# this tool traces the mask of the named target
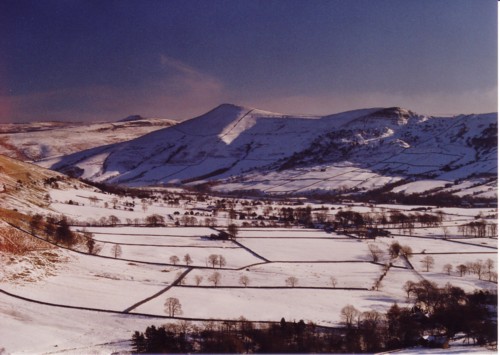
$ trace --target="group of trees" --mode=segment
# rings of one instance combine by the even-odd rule
[[[397,242],[393,242],[388,248],[387,252],[391,259],[394,259],[400,256],[402,256],[409,259],[412,255],[412,248],[406,245],[401,245]],[[374,244],[368,244],[368,249],[373,262],[378,263],[384,257],[385,253],[378,245]]]
[[[340,314],[342,326],[337,328],[326,328],[302,321],[296,322],[287,322],[284,318],[279,322],[273,323],[251,322],[243,318],[231,321],[207,321],[197,324],[184,321],[159,327],[149,326],[144,333],[137,331],[132,335],[132,346],[135,353],[269,353],[369,353],[422,345],[432,345],[424,341],[423,335],[431,335],[445,340],[439,346],[458,333],[464,334],[466,340],[482,345],[496,342],[497,336],[496,316],[497,294],[486,291],[478,291],[468,294],[460,288],[447,285],[441,288],[429,281],[420,282],[406,282],[405,289],[413,306],[402,307],[395,304],[385,313],[374,311],[361,312],[351,305],[343,307]],[[174,316],[181,310],[179,300],[168,298],[165,304],[167,314]]]
[[[455,269],[461,278],[466,274],[473,274],[477,275],[479,280],[487,280],[491,282],[497,282],[498,275],[494,268],[495,264],[492,259],[488,259],[485,261],[481,260],[477,260],[474,262],[468,262],[457,265]],[[428,272],[434,267],[435,261],[433,257],[429,255],[427,255],[421,259],[420,262],[423,266],[426,272]],[[443,266],[443,271],[449,275],[451,275],[453,270],[453,264],[448,263]]]
[[[496,318],[497,294],[486,291],[476,291],[471,294],[467,294],[460,288],[448,284],[442,288],[438,287],[435,283],[425,280],[418,282],[408,281],[404,287],[409,299],[413,301],[414,307],[392,309],[392,314],[413,314],[414,318],[411,327],[413,332],[418,331],[438,335],[444,335],[449,338],[460,332],[464,333],[467,339],[472,339],[475,343],[484,344],[496,339]]]
[[[214,269],[217,265],[220,268],[226,266],[226,260],[224,256],[215,254],[210,254],[207,258],[207,264],[213,267]]]
[[[433,214],[421,212],[409,213],[404,213],[399,211],[381,212],[370,212],[362,213],[348,209],[337,212],[332,223],[335,229],[342,230],[351,233],[357,234],[364,237],[369,236],[368,229],[378,229],[379,227],[390,228],[397,228],[410,234],[411,235],[416,227],[438,227],[443,221],[443,214],[439,213]]]
[[[477,221],[473,221],[466,224],[460,225],[457,230],[465,237],[473,237],[478,238],[491,237],[495,237],[498,235],[497,228],[497,223],[488,223],[482,219]]]
[[[215,271],[206,279],[213,284],[213,286],[217,287],[222,279],[222,275],[219,272]],[[296,287],[299,283],[299,279],[294,276],[290,276],[285,278],[284,282],[287,287]],[[246,275],[241,275],[238,280],[239,284],[244,287],[248,287],[251,283],[251,279]],[[194,281],[196,286],[200,286],[204,279],[204,277],[200,275],[194,275]],[[330,275],[329,283],[332,288],[336,288],[338,282],[336,277]]]
[[[52,243],[70,248],[78,249],[92,255],[98,255],[102,250],[103,245],[95,240],[93,234],[84,228],[80,231],[76,232],[72,231],[67,218],[65,217],[58,219],[52,216],[48,216],[44,217],[38,213],[30,217],[28,225],[31,233],[44,238]],[[122,254],[122,249],[120,244],[114,243],[111,248],[111,253],[114,258],[119,258]]]
[[[278,323],[271,323],[250,322],[242,317],[238,320],[230,321],[206,321],[199,325],[184,321],[159,327],[151,326],[147,328],[145,332],[134,332],[132,339],[132,352],[137,353],[274,353],[333,352],[337,349],[342,340],[340,334],[311,324],[306,324],[302,319],[298,322],[287,322],[284,318]]]
[[[189,253],[188,253],[183,256],[183,262],[184,262],[186,266],[188,266],[193,263],[193,261]],[[169,261],[171,264],[176,265],[180,262],[180,258],[178,256],[174,255],[172,255],[171,257],[170,255]]]
[[[39,214],[35,214],[30,219],[29,223],[30,233],[35,234],[44,235],[47,239],[53,243],[70,247],[78,242],[78,235],[71,231],[67,218],[63,217],[57,220],[55,217],[51,216],[44,217]]]
[[[480,280],[485,279],[492,282],[497,282],[498,275],[494,268],[495,265],[493,259],[488,259],[485,261],[481,260],[477,260],[474,262],[468,262],[460,264],[455,267],[457,271],[461,277],[467,274],[476,274]],[[447,264],[442,268],[450,274],[454,267],[450,264]],[[487,278],[483,277],[486,276]]]

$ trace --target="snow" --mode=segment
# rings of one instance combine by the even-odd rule
[[[140,264],[131,264],[124,261],[101,258],[85,255],[78,255],[68,252],[60,252],[64,255],[69,257],[68,261],[62,264],[54,274],[40,281],[20,284],[3,284],[2,289],[17,295],[25,295],[35,300],[73,306],[122,311],[133,304],[159,291],[172,282],[176,276],[176,268],[170,268],[168,272],[164,272],[165,267]]]
[[[449,184],[462,183],[477,179],[471,175],[483,173],[492,177],[496,176],[497,152],[494,147],[480,153],[469,143],[482,135],[485,128],[496,122],[496,114],[449,117],[425,117],[404,109],[369,109],[352,111],[324,117],[305,116],[288,116],[235,105],[224,104],[203,115],[170,127],[153,132],[128,142],[108,145],[63,157],[51,167],[58,169],[71,166],[83,169],[85,178],[137,186],[171,183],[189,184],[216,180],[223,183],[214,188],[220,192],[238,189],[254,189],[272,193],[300,193],[351,189],[375,189],[404,178],[410,182],[393,190],[407,194],[446,189]],[[454,193],[496,198],[496,189],[486,185]],[[285,169],[279,169],[287,161],[292,164]]]
[[[139,199],[125,198],[103,193],[70,180],[56,189],[40,189],[35,192],[21,191],[9,197],[16,201],[1,199],[2,207],[22,206],[25,211],[41,211],[45,214],[61,213],[84,225],[113,215],[129,225],[86,227],[102,248],[98,256],[57,249],[58,261],[46,268],[30,267],[32,258],[38,254],[15,256],[2,255],[2,290],[35,300],[68,306],[93,308],[98,311],[79,310],[31,303],[0,294],[0,328],[2,332],[1,346],[12,353],[43,353],[59,351],[73,353],[107,353],[130,350],[128,342],[133,331],[140,330],[151,324],[161,325],[165,321],[140,315],[165,316],[163,303],[167,297],[178,297],[186,317],[198,317],[202,320],[245,317],[251,320],[303,320],[325,325],[339,325],[341,307],[351,303],[360,311],[375,310],[384,312],[394,303],[405,305],[407,301],[403,286],[406,281],[431,280],[442,286],[449,282],[469,291],[498,288],[496,284],[469,273],[460,277],[455,269],[458,264],[491,258],[497,271],[497,238],[465,238],[459,235],[457,225],[484,218],[488,223],[496,223],[496,208],[428,208],[427,213],[443,212],[451,239],[443,239],[443,228],[415,228],[411,237],[405,230],[390,229],[394,236],[362,241],[339,233],[327,233],[320,229],[286,228],[241,228],[236,241],[208,240],[207,236],[225,228],[231,221],[224,211],[214,217],[207,206],[214,203],[211,197],[205,202],[186,201],[186,192],[175,190],[183,199],[175,207],[160,199],[143,204]],[[267,177],[258,183],[270,189],[284,183],[298,189],[306,187],[299,180],[309,183],[319,181],[314,188],[327,188],[326,182],[338,179],[339,183],[369,184],[374,178],[381,182],[386,178],[348,163],[323,166],[325,171],[297,169],[267,174],[252,174],[253,178]],[[339,208],[372,213],[398,210],[414,213],[413,209],[427,206],[371,205],[353,204],[349,206],[326,204],[330,218]],[[204,218],[214,218],[219,227],[173,227],[174,222],[187,212],[202,223]],[[414,270],[401,258],[391,260],[387,251],[390,244],[396,242],[412,247],[413,255],[409,258]],[[372,286],[384,275],[384,266],[371,262],[369,244],[376,244],[383,252],[379,262],[393,264],[382,280],[378,292]],[[169,226],[163,227],[142,226],[145,217],[154,213],[164,216]],[[278,200],[253,208],[260,214],[268,207],[273,207],[273,212],[290,205]],[[210,254],[223,256],[227,263],[221,268],[206,263]],[[426,256],[433,256],[435,263],[428,273],[419,260]],[[218,271],[222,277],[219,286],[214,288],[208,277]],[[152,298],[128,313],[112,314],[105,310],[121,312],[148,298]],[[235,208],[240,209],[256,201],[240,198]],[[285,280],[292,276],[298,279],[296,287],[287,287]],[[39,181],[54,173],[43,175],[30,170],[31,176]],[[114,259],[112,247],[119,244],[123,252]],[[450,276],[442,269],[447,262],[454,266]],[[249,276],[248,288],[240,284],[240,276]],[[188,253],[194,261],[186,266],[182,257]],[[51,203],[38,201],[48,190]],[[249,135],[243,130],[231,145]],[[175,255],[181,260],[173,266],[170,257]],[[203,281],[196,287],[196,276],[203,276]],[[321,207],[319,203],[310,202],[311,209]],[[20,277],[27,270],[31,271],[30,277]],[[188,273],[183,280],[177,280],[182,272]],[[334,288],[331,282],[331,276],[337,280]],[[303,118],[301,125],[314,118]],[[234,220],[238,224],[253,220]],[[26,202],[25,196],[38,203]],[[16,181],[6,180],[10,187]],[[279,117],[268,117],[270,122]],[[472,184],[463,187],[474,188]]]
[[[0,296],[0,329],[6,329],[7,341],[1,342],[7,351],[33,353],[60,351],[64,352],[105,353],[130,349],[128,341],[135,330],[144,330],[146,326],[165,322],[136,314],[141,313],[164,317],[164,302],[167,297],[177,297],[181,303],[184,317],[207,319],[234,319],[244,315],[247,319],[276,321],[280,319],[312,321],[318,324],[336,326],[340,321],[340,311],[346,304],[352,304],[361,311],[374,310],[384,312],[395,303],[405,306],[407,301],[403,286],[406,281],[419,281],[423,277],[442,286],[449,282],[470,291],[478,289],[496,289],[496,285],[474,275],[459,276],[454,268],[461,263],[493,258],[497,269],[496,255],[497,239],[457,237],[449,240],[440,239],[442,228],[415,229],[415,237],[397,235],[373,240],[360,240],[316,229],[288,228],[241,228],[236,242],[210,240],[205,237],[217,231],[207,227],[189,227],[104,226],[86,228],[103,248],[99,257],[58,250],[62,261],[47,275],[40,275],[32,281],[3,282],[0,288],[11,293],[45,302],[121,312],[171,286],[168,290],[131,310],[131,314],[113,314],[44,306]],[[159,201],[147,205],[147,212],[143,211],[138,200],[119,198],[113,202],[115,196],[84,189],[51,190],[51,207],[83,221],[113,214],[122,219],[143,217],[151,212],[167,216],[178,210],[182,216],[188,205],[181,203],[177,208],[166,206]],[[393,265],[383,278],[378,291],[373,290],[374,283],[384,274],[383,266],[372,263],[368,245],[376,244],[385,252],[380,261],[388,262],[387,246],[396,241],[412,248],[414,255],[409,259],[416,270],[409,269],[402,259],[392,260]],[[485,216],[495,213],[490,209],[434,208],[428,212],[443,211],[451,233],[456,233],[456,225],[472,220],[480,214]],[[382,205],[366,206],[353,204],[350,208],[355,211],[364,212],[413,209],[418,206]],[[223,269],[206,263],[210,254],[222,255],[227,262]],[[426,273],[420,260],[427,255],[433,256],[436,265]],[[215,272],[221,273],[221,283],[215,288],[208,278]],[[111,249],[116,243],[122,247],[122,254],[115,260]],[[295,288],[289,287],[284,280],[292,276],[299,280]],[[451,276],[442,271],[445,263],[451,263],[454,267]],[[189,270],[183,261],[183,256],[189,253],[193,261]],[[136,204],[133,211],[122,210],[124,202]],[[188,272],[181,284],[172,286],[182,272]],[[188,204],[189,208],[206,207],[210,202]],[[340,205],[326,205],[328,214],[333,214]],[[250,284],[245,288],[240,282],[240,276],[247,276]],[[171,265],[170,258],[173,254],[180,258],[178,265]],[[10,264],[11,272],[16,273],[22,264]],[[28,341],[17,335],[34,332]],[[222,214],[218,220],[227,224],[226,215]],[[71,199],[80,205],[60,203]],[[204,278],[196,287],[196,276]],[[337,281],[334,288],[331,282],[331,276]],[[97,197],[93,203],[88,197]],[[265,206],[257,208],[260,214]]]
[[[258,254],[270,260],[277,261],[365,261],[369,259],[369,253],[366,244],[358,240],[339,240],[333,238],[329,240],[320,239],[312,241],[303,239],[291,238],[287,240],[273,239],[238,238],[238,241]]]
[[[422,180],[420,181],[398,186],[391,191],[397,193],[401,192],[405,192],[407,194],[420,193],[437,188],[445,187],[450,181],[434,180]]]
[[[288,320],[296,320],[313,321],[322,325],[338,325],[340,321],[340,311],[345,305],[350,304],[356,299],[356,308],[361,311],[374,310],[385,312],[398,299],[373,291],[324,290],[292,289],[233,289],[229,292],[221,288],[196,288],[194,293],[192,288],[174,287],[169,292],[168,296],[178,298],[181,303],[184,317],[190,317],[210,319],[235,319],[242,316],[250,320],[267,320],[276,321],[283,317]],[[151,314],[159,314],[163,312],[165,297],[159,297],[138,307],[133,312]]]
[[[14,157],[19,156],[27,160],[35,161],[44,166],[48,166],[49,162],[58,161],[56,157],[99,146],[129,140],[176,123],[170,120],[149,118],[140,120],[134,123],[122,122],[81,123],[45,122],[18,125],[0,124],[0,154],[5,154]]]
[[[26,354],[34,354],[58,352],[90,354],[107,354],[121,350],[130,351],[129,340],[135,330],[143,330],[152,324],[159,325],[164,324],[164,320],[153,319],[121,314],[113,314],[60,308],[32,303],[15,299],[0,293],[0,328],[2,332],[1,346],[7,353]]]
[[[275,287],[286,286],[285,280],[289,277],[297,277],[299,287],[313,287],[332,288],[331,277],[335,277],[336,283],[335,288],[363,288],[370,289],[383,271],[381,266],[369,262],[355,263],[344,262],[328,263],[287,263],[273,262],[248,267],[242,270],[217,270],[221,275],[221,286],[242,286],[239,280],[243,276],[247,276],[249,280],[249,286],[254,287]],[[208,278],[215,270],[205,269],[207,270],[196,270],[191,272],[186,279],[186,285],[196,285],[195,276],[200,276],[204,278],[200,286],[211,286]]]
[[[464,244],[458,243],[451,240],[446,240],[439,238],[419,238],[399,236],[395,236],[393,241],[398,241],[402,245],[407,245],[411,247],[414,254],[419,253],[419,254],[438,253],[460,253],[464,251]],[[493,252],[496,251],[483,246],[467,245],[467,252],[484,253]]]

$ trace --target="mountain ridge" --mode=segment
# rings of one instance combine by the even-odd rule
[[[451,117],[437,117],[420,115],[409,110],[397,107],[360,109],[326,116],[288,115],[228,104],[223,104],[202,115],[170,127],[161,129],[129,141],[99,147],[63,157],[50,168],[65,172],[71,171],[84,178],[104,182],[137,186],[155,186],[169,184],[191,185],[203,183],[218,184],[217,189],[249,189],[277,193],[310,192],[317,189],[329,192],[350,188],[371,190],[393,180],[443,180],[443,186],[477,175],[496,176],[497,147],[489,143],[485,149],[478,146],[487,131],[491,133],[497,125],[496,114],[462,115]],[[353,177],[343,166],[355,166],[361,174],[369,175],[370,183],[363,182],[351,187]],[[297,173],[304,180],[322,180],[314,189],[300,188],[300,181],[294,177]],[[350,180],[342,181],[328,175],[330,171],[345,172]],[[277,185],[266,178],[270,174],[279,174]],[[311,176],[311,170],[325,170],[323,176]],[[273,185],[288,186],[287,190]]]
[[[177,124],[173,120],[158,118],[144,118],[139,116],[134,119],[125,119],[114,122],[96,122],[92,123],[78,122],[37,122],[21,124],[0,124],[0,153],[15,158],[26,161],[40,161],[49,159],[57,156],[66,155],[105,144],[115,143],[135,138],[156,130]]]

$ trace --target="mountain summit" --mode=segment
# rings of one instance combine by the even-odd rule
[[[227,104],[223,104],[203,115],[151,133],[130,141],[98,147],[60,158],[51,168],[93,180],[133,186],[148,186],[170,184],[197,184],[209,182],[217,189],[248,189],[277,193],[294,193],[343,190],[362,191],[379,188],[388,184],[395,184],[399,190],[407,192],[430,189],[449,189],[450,185],[459,186],[465,181],[487,186],[480,193],[489,194],[496,185],[497,153],[496,136],[496,114],[464,115],[453,117],[427,117],[399,107],[363,109],[326,116],[291,116]]]

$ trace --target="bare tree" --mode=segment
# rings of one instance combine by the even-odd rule
[[[170,263],[171,263],[175,265],[180,261],[179,257],[175,256],[177,255],[172,255],[172,257],[171,255],[169,259]]]
[[[289,276],[285,281],[285,284],[290,287],[295,287],[298,283],[299,279],[293,276]]]
[[[449,234],[449,230],[447,226],[442,226],[443,236],[444,239],[447,239],[448,238],[450,233]]]
[[[497,237],[498,235],[498,228],[496,223],[492,223],[488,225],[488,230],[490,237]]]
[[[467,267],[467,266],[463,264],[459,264],[461,265],[456,266],[457,271],[459,272],[460,276],[461,277],[466,273],[468,268]]]
[[[397,242],[393,242],[390,246],[388,251],[391,257],[394,258],[398,257],[401,251],[401,245]]]
[[[109,223],[111,226],[115,226],[119,223],[121,223],[120,219],[116,216],[114,215],[110,215],[108,218]]]
[[[341,317],[342,319],[344,324],[349,328],[351,328],[354,324],[354,323],[361,314],[355,307],[351,305],[347,305],[341,309]]]
[[[378,262],[383,255],[383,252],[377,245],[373,244],[369,244],[368,247],[370,253],[372,257],[373,262]]]
[[[93,255],[97,255],[102,251],[103,245],[100,243],[98,243],[93,240],[88,240],[87,243],[92,243],[94,244],[92,248],[91,249],[93,250],[89,250],[89,254]]]
[[[174,297],[170,297],[168,298],[167,298],[164,305],[165,307],[165,314],[166,312],[169,317],[175,317],[176,314],[182,314],[182,308],[179,299],[178,299]]]
[[[410,293],[413,292],[413,291],[415,287],[415,283],[413,281],[407,280],[403,287],[403,288],[407,294],[407,298],[409,299],[410,297]]]
[[[218,262],[219,256],[215,254],[212,254],[208,256],[208,263],[211,264],[212,268],[215,268],[215,266]]]
[[[479,279],[481,279],[482,273],[483,275],[485,265],[483,263],[481,260],[479,260],[474,263],[473,262],[472,269],[473,267],[473,272],[477,274]]]
[[[221,254],[220,256],[219,254],[218,259],[219,268],[221,268],[225,266],[226,266],[226,260]]]
[[[492,282],[498,282],[498,273],[493,271],[489,273],[489,281]]]
[[[216,288],[220,282],[221,278],[221,274],[218,272],[214,272],[209,276],[208,280],[213,283]]]
[[[484,265],[487,270],[487,272],[489,277],[489,281],[491,281],[491,274],[493,271],[494,265],[494,261],[492,259],[488,258],[485,262],[485,264]]]
[[[184,261],[187,266],[189,266],[193,261],[190,255],[191,254],[185,254],[183,258]]]
[[[162,216],[158,214],[153,214],[146,217],[146,224],[149,226],[157,227],[165,224],[165,218]]]
[[[433,267],[434,263],[434,258],[431,256],[427,255],[420,261],[424,266],[426,268],[426,272],[430,272],[428,271]]]
[[[111,201],[111,202],[113,205],[113,209],[116,209],[117,207],[118,202],[119,202],[118,198],[114,197],[113,197]]]
[[[466,262],[465,264],[467,272],[469,275],[475,273],[475,269],[474,264],[473,262]]]
[[[95,196],[92,196],[88,197],[88,198],[91,203],[91,205],[96,205],[99,199]]]
[[[94,255],[96,244],[96,240],[95,242],[93,233],[88,231],[84,228],[81,233],[85,239],[85,243],[89,254]]]
[[[199,275],[195,275],[194,279],[195,278],[196,287],[197,286],[199,286],[203,280],[203,276]]]
[[[229,234],[231,239],[235,240],[239,231],[238,226],[235,224],[229,224],[227,229],[228,233]]]
[[[242,275],[239,279],[239,283],[243,285],[245,287],[247,287],[249,285],[250,281],[248,276],[244,275]]]
[[[115,259],[121,256],[122,254],[122,250],[120,245],[118,244],[114,244],[111,250],[112,253]]]
[[[330,276],[330,282],[332,286],[332,288],[336,288],[337,283],[337,279],[333,276]]]
[[[406,245],[402,245],[400,250],[400,254],[404,256],[409,259],[412,255],[412,250],[410,246]]]
[[[450,275],[453,268],[454,267],[450,264],[448,263],[443,266],[443,271],[447,273],[449,275]]]

